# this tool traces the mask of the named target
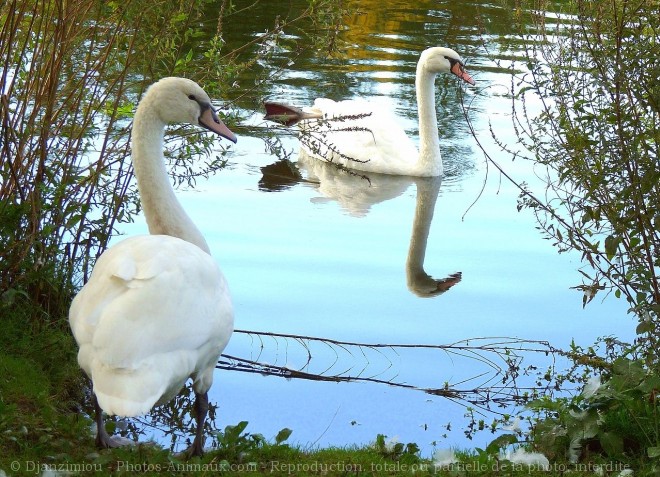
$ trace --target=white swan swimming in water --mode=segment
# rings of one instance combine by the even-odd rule
[[[368,101],[361,99],[336,102],[329,99],[317,99],[309,111],[274,102],[265,102],[266,118],[289,126],[301,121],[301,153],[319,159],[333,162],[352,169],[385,174],[434,177],[442,175],[443,168],[439,145],[435,98],[434,80],[438,73],[451,73],[473,86],[475,82],[465,69],[461,58],[452,48],[434,47],[422,52],[416,68],[416,90],[419,125],[419,151],[392,114]]]
[[[204,127],[234,142],[237,138],[218,118],[206,93],[193,81],[181,78],[164,78],[151,86],[142,98],[135,114],[132,132],[132,157],[141,200],[150,234],[126,239],[107,250],[98,258],[89,280],[73,300],[69,315],[71,328],[79,347],[78,362],[92,381],[97,430],[96,444],[101,448],[115,447],[123,443],[119,437],[110,437],[104,427],[102,412],[125,417],[145,414],[154,406],[167,402],[177,394],[188,379],[192,377],[195,394],[196,435],[189,453],[200,456],[203,451],[203,427],[208,408],[208,391],[211,387],[215,366],[233,331],[233,309],[225,278],[211,255],[206,241],[176,198],[166,170],[163,155],[164,130],[167,123],[190,123]]]

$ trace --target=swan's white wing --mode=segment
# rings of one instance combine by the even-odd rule
[[[225,280],[213,258],[194,245],[174,237],[149,235],[127,239],[108,250],[98,260],[89,281],[75,298],[70,311],[71,328],[80,348],[78,359],[81,366],[92,379],[99,404],[108,413],[128,416],[146,413],[154,404],[168,401],[191,375],[195,378],[195,389],[203,393],[211,386],[213,369],[233,330],[233,309]]]
[[[404,174],[410,170],[418,160],[417,148],[389,110],[372,102],[358,99],[336,102],[332,100],[320,98],[315,101],[313,109],[323,113],[324,121],[305,121],[301,124],[302,132],[301,141],[304,153],[313,157],[332,161],[353,169],[388,174]]]

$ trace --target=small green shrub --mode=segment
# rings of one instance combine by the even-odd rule
[[[394,438],[386,441],[386,436],[382,434],[378,434],[374,444],[374,448],[378,454],[387,459],[408,464],[416,463],[420,461],[420,449],[416,443],[408,443],[404,445],[403,443],[399,442]]]
[[[658,465],[657,459],[660,455],[660,409],[657,394],[660,389],[660,376],[658,369],[650,368],[643,360],[622,357],[615,359],[602,384],[599,377],[592,377],[581,394],[572,398],[553,399],[543,398],[532,402],[527,406],[541,417],[533,428],[531,435],[535,446],[551,458],[572,462],[595,459],[612,460],[639,465]]]

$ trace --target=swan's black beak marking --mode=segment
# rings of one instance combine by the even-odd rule
[[[218,117],[216,112],[210,103],[200,103],[201,113],[198,119],[199,125],[235,143],[237,142],[237,138]]]

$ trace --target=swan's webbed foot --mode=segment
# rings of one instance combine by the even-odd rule
[[[108,449],[120,447],[134,445],[135,443],[129,439],[119,436],[111,436],[105,431],[97,433],[95,442],[97,447],[103,449]]]
[[[97,428],[97,433],[95,443],[98,448],[104,449],[115,448],[134,444],[133,440],[118,436],[110,436],[107,432],[105,428],[102,412],[95,395],[93,395],[93,402],[95,409],[95,420]]]
[[[197,457],[202,457],[204,453],[203,448],[203,444],[199,440],[195,438],[193,444],[187,449],[182,453],[186,458]]]

